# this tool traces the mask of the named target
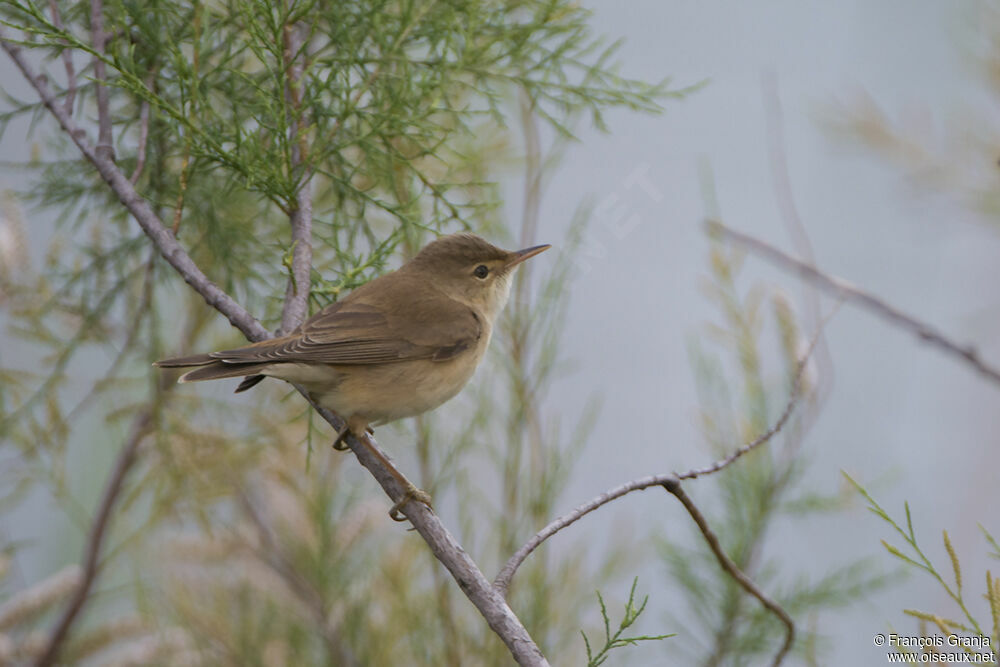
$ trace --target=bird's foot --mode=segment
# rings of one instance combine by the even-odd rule
[[[422,503],[432,510],[431,496],[426,492],[409,483],[408,482],[403,495],[392,507],[389,511],[389,516],[395,521],[401,522],[407,520],[407,517],[400,513],[401,508],[407,504],[410,500]]]
[[[346,424],[338,433],[336,438],[332,444],[333,449],[340,451],[347,451],[349,447],[346,442],[346,438],[352,433],[361,433],[366,432],[371,435],[375,435],[373,429],[365,423],[363,430],[359,429],[352,429],[349,424]]]
[[[333,449],[339,451],[347,451],[349,447],[346,442],[346,438],[352,432],[349,426],[345,425],[338,434],[332,445]]]

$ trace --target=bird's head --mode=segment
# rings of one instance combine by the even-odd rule
[[[492,319],[506,304],[509,294],[513,272],[519,264],[551,247],[546,244],[515,251],[504,250],[471,233],[459,233],[441,237],[424,247],[407,265],[407,269],[420,272],[439,289],[450,297],[477,308]]]

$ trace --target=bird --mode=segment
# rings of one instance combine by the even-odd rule
[[[431,411],[454,397],[469,381],[486,353],[498,315],[508,301],[514,272],[521,263],[552,247],[546,243],[515,251],[504,250],[469,232],[439,236],[399,268],[356,288],[344,298],[321,309],[288,334],[236,348],[157,361],[155,367],[190,369],[179,378],[180,383],[243,377],[235,392],[247,391],[269,376],[302,386],[315,403],[338,414],[346,422],[332,446],[344,450],[343,442],[349,433],[359,438],[372,427]],[[412,497],[430,506],[429,496],[412,485],[389,464],[390,469],[407,490],[389,514],[400,521],[398,510]]]

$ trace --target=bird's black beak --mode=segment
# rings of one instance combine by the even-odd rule
[[[550,243],[541,245],[534,246],[511,253],[511,254],[504,268],[508,270],[528,259],[543,252],[551,247]]]

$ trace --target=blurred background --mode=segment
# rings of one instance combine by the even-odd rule
[[[839,306],[792,275],[705,233],[709,216],[785,250],[882,298],[999,365],[1000,147],[1000,6],[988,2],[680,3],[590,1],[586,23],[595,34],[624,41],[611,58],[624,78],[668,85],[648,94],[662,114],[608,104],[600,131],[587,110],[565,114],[572,141],[543,119],[526,120],[524,94],[502,92],[505,123],[477,136],[474,178],[498,182],[497,207],[468,215],[476,230],[510,247],[526,236],[554,245],[517,292],[489,362],[461,396],[423,420],[380,429],[377,435],[405,471],[436,498],[436,509],[488,575],[547,520],[626,480],[703,466],[763,431],[786,405],[797,360],[827,316],[822,338],[803,375],[805,394],[790,426],[761,454],[685,486],[747,573],[792,611],[800,633],[791,664],[882,664],[885,650],[872,645],[876,632],[933,633],[906,609],[972,624],[938,580],[888,553],[881,539],[918,558],[843,477],[846,471],[904,528],[907,502],[919,547],[954,591],[954,573],[943,530],[962,569],[965,606],[987,633],[995,633],[983,581],[1000,556],[983,532],[998,536],[1000,389],[968,366],[848,302]],[[94,664],[506,664],[509,658],[415,535],[384,519],[390,503],[352,457],[329,451],[329,432],[305,415],[301,401],[276,385],[233,397],[222,382],[171,390],[171,406],[154,404],[158,431],[125,489],[100,578],[64,659]],[[92,178],[75,178],[70,165],[41,169],[38,162],[72,156],[49,117],[29,113],[10,118],[0,139],[4,300],[0,305],[4,399],[0,605],[80,560],[90,520],[128,425],[136,392],[162,394],[143,354],[196,352],[239,341],[238,335],[160,262],[153,291],[160,310],[136,329],[149,347],[116,360],[146,299],[139,281],[89,325],[84,311],[32,312],[96,252],[72,250],[86,243],[110,252],[113,237],[143,239],[123,215],[101,227],[99,211],[115,206]],[[515,578],[512,605],[554,664],[586,664],[581,628],[601,646],[599,589],[616,624],[634,578],[649,603],[630,634],[678,636],[613,651],[608,664],[763,664],[780,645],[781,628],[720,574],[680,505],[657,489],[624,497],[555,536]],[[242,252],[224,221],[186,238],[202,217],[258,216],[254,197],[221,189],[202,196],[191,190],[180,238],[254,312],[274,314],[283,291],[281,227],[259,248],[253,275],[221,275],[225,254]],[[355,267],[313,287],[326,298],[398,263],[427,237],[405,230],[383,256],[371,249],[392,224],[371,222],[371,237],[344,232],[352,211],[333,193],[317,209],[317,234],[333,240],[317,267]],[[11,661],[28,658],[65,603],[65,591],[1,630]],[[110,257],[79,302],[95,305],[120,275],[140,279],[150,252],[144,245],[134,266]],[[7,112],[33,94],[9,58],[0,60]],[[272,567],[276,550],[319,594],[305,601]],[[61,355],[76,328],[90,329],[64,364]],[[64,180],[40,202],[39,178]],[[164,164],[179,171],[181,151],[164,149]],[[330,632],[318,646],[310,639],[315,622]],[[169,211],[177,194],[168,187],[158,202]],[[21,406],[42,388],[45,395],[26,413]],[[459,228],[444,216],[438,230]]]

